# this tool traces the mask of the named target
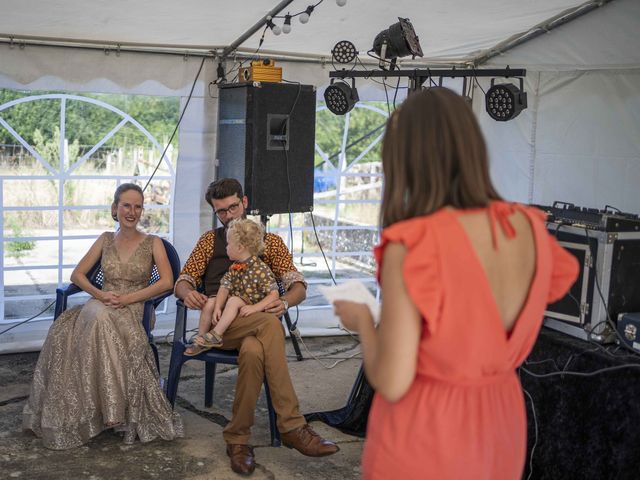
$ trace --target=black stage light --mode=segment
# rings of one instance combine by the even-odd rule
[[[386,30],[384,30],[377,35],[374,40],[373,49],[378,56],[382,59],[395,60],[395,59],[411,55],[415,58],[417,56],[423,56],[419,40],[409,19],[405,19],[398,17],[399,22],[392,25]]]
[[[521,111],[527,107],[527,94],[523,90],[523,79],[520,77],[520,88],[512,84],[494,84],[494,80],[491,81],[491,86],[487,92],[485,98],[486,110],[490,117],[498,121],[508,121],[518,116]]]
[[[338,63],[342,64],[346,64],[352,62],[356,57],[358,53],[355,46],[352,42],[346,40],[342,40],[337,43],[331,51],[333,59]]]
[[[352,85],[350,86],[346,81],[339,81],[335,82],[332,80],[331,84],[326,89],[324,93],[324,99],[329,110],[336,115],[343,115],[351,111],[359,99],[357,90],[355,87],[355,80],[352,80]]]

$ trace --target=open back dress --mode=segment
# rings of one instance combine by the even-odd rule
[[[382,265],[385,247],[390,241],[405,244],[407,251],[403,267],[403,276],[410,297],[422,316],[422,333],[419,345],[416,376],[408,392],[398,401],[391,403],[376,394],[370,413],[363,459],[364,479],[434,479],[515,480],[521,478],[526,454],[526,413],[522,389],[516,370],[532,349],[540,329],[546,305],[562,297],[574,282],[578,272],[578,262],[547,232],[541,211],[506,202],[492,202],[488,208],[473,210],[442,209],[429,216],[418,217],[394,224],[383,231],[380,245],[376,249],[377,264]],[[482,265],[458,217],[461,213],[485,210],[490,220],[496,249],[496,228],[501,228],[507,239],[517,235],[508,218],[516,211],[522,211],[530,221],[536,249],[535,271],[527,297],[510,332],[505,331],[491,287]]]

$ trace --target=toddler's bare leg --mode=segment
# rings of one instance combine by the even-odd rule
[[[238,316],[240,308],[247,304],[239,297],[233,296],[228,299],[219,321],[215,327],[214,327],[213,331],[218,337],[222,337],[224,333],[233,320]]]
[[[212,323],[213,313],[215,305],[215,297],[211,297],[207,299],[207,300],[203,308],[202,308],[199,320],[198,331],[197,336],[193,339],[193,343],[198,345],[202,344],[203,335],[210,331],[212,327]],[[195,351],[194,346],[188,346],[186,350],[186,355],[192,355]]]
[[[204,306],[201,311],[199,322],[198,331],[198,336],[202,336],[207,332],[211,330],[212,324],[213,314],[216,300],[214,296],[207,299],[207,300]]]

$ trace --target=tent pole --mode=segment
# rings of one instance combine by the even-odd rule
[[[516,34],[490,48],[485,50],[471,60],[474,66],[482,65],[492,58],[504,53],[521,44],[550,31],[553,29],[570,22],[614,0],[594,0],[566,10],[557,15],[534,26],[527,31]]]
[[[269,11],[266,15],[234,41],[222,51],[221,58],[223,60],[246,40],[266,24],[268,18],[276,15],[294,1],[292,0],[283,0],[275,7]]]

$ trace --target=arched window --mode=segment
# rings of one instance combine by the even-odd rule
[[[145,192],[145,212],[141,224],[144,231],[172,239],[172,217],[177,140],[173,143],[160,163],[160,156],[179,115],[179,98],[100,94],[83,96],[54,93],[37,95],[0,89],[0,228],[4,237],[0,247],[0,322],[11,323],[35,315],[55,299],[55,288],[67,282],[72,269],[102,231],[115,229],[109,208],[115,188],[123,182],[134,182],[144,186],[158,165],[157,171]],[[40,319],[52,319],[50,308]]]

